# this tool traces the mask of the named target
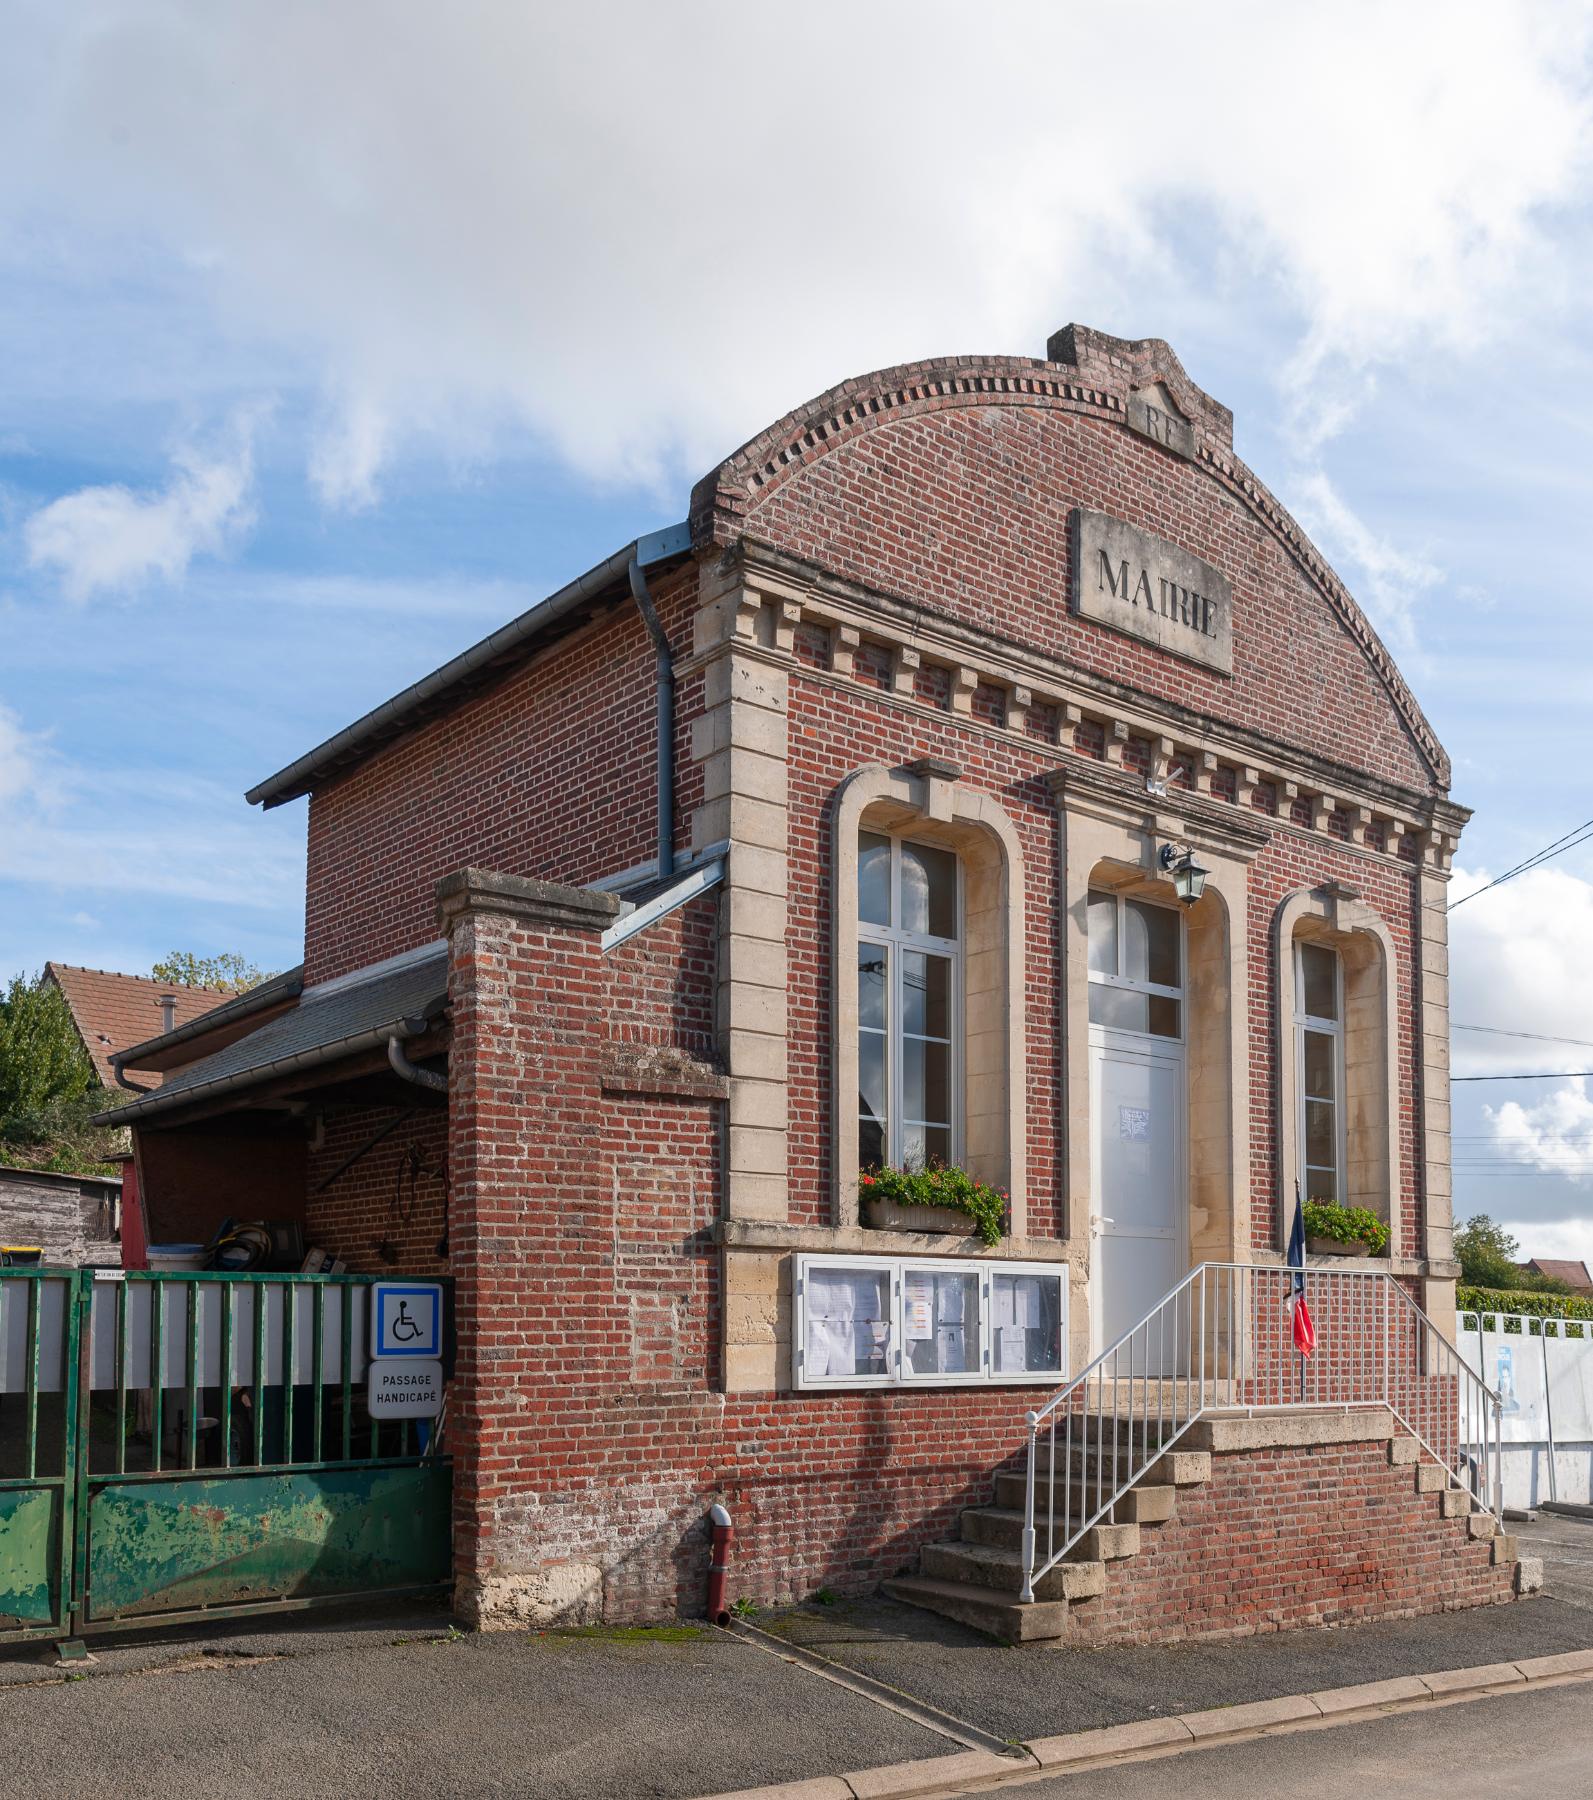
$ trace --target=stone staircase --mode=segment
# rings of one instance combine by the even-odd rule
[[[1198,1422],[1135,1481],[1059,1563],[1036,1582],[1033,1602],[1021,1602],[1025,1477],[1021,1469],[996,1475],[994,1504],[963,1510],[958,1541],[927,1545],[921,1552],[919,1573],[884,1582],[884,1591],[893,1598],[941,1614],[1011,1644],[1053,1642],[1065,1636],[1070,1609],[1111,1607],[1113,1567],[1140,1554],[1145,1537],[1177,1519],[1179,1494],[1211,1481],[1214,1453],[1240,1447],[1238,1434],[1223,1427],[1242,1423],[1211,1416]],[[1427,1457],[1415,1440],[1398,1431],[1386,1442],[1389,1465],[1410,1468],[1416,1494],[1434,1495],[1437,1519],[1463,1521],[1468,1539],[1491,1540],[1492,1565],[1517,1562],[1517,1539],[1502,1532],[1493,1513],[1475,1509],[1470,1493],[1453,1483],[1448,1471]],[[1095,1511],[1097,1493],[1115,1488],[1114,1472],[1126,1480],[1135,1466],[1108,1449],[1104,1458],[1083,1457],[1073,1483],[1071,1517],[1077,1519]],[[1044,1478],[1036,1478],[1036,1505],[1042,1556],[1049,1489]],[[1123,1419],[1123,1442],[1144,1423],[1142,1413],[1133,1423]]]

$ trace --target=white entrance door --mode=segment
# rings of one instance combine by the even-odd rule
[[[1148,1053],[1111,1040],[1092,1044],[1094,1265],[1097,1350],[1106,1348],[1151,1311],[1186,1272],[1182,1230],[1184,1063],[1181,1045],[1175,1054]]]
[[[1089,894],[1092,1260],[1092,1335],[1097,1353],[1146,1316],[1187,1270],[1185,1147],[1186,1074],[1183,920],[1177,909],[1106,892]]]

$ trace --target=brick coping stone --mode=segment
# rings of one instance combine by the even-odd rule
[[[904,1800],[1033,1780],[1036,1772],[1083,1768],[1125,1759],[1146,1760],[1231,1740],[1349,1722],[1432,1704],[1445,1704],[1544,1684],[1593,1680],[1593,1648],[1538,1657],[1402,1677],[1244,1703],[1160,1719],[1149,1719],[1027,1741],[1013,1759],[976,1750],[711,1796],[707,1800]]]

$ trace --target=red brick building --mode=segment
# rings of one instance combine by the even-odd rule
[[[1449,800],[1449,761],[1366,617],[1295,523],[1233,452],[1231,414],[1189,381],[1168,346],[1068,327],[1040,359],[960,357],[853,379],[773,424],[697,484],[685,524],[636,542],[251,792],[266,807],[310,796],[305,968],[217,1016],[230,1041],[157,1042],[123,1064],[167,1070],[161,1093],[131,1106],[153,1235],[189,1235],[223,1168],[249,1189],[224,1210],[302,1218],[308,1240],[363,1268],[452,1275],[460,1343],[449,1416],[460,1602],[483,1622],[701,1610],[709,1504],[733,1513],[739,1588],[768,1600],[896,1578],[1013,1480],[1027,1415],[1201,1264],[1281,1264],[1296,1187],[1386,1221],[1388,1254],[1333,1266],[1392,1275],[1441,1328],[1452,1319],[1444,893],[1464,811]],[[1511,1553],[1429,1493],[1384,1420],[1312,1433],[1297,1415],[1257,1436],[1219,1419],[1106,1518],[1114,1530],[1158,1529],[1113,1615],[1093,1574],[1065,1590],[1093,1635],[1166,1635],[1461,1605],[1509,1594]],[[1291,1495],[1335,1483],[1337,1535],[1296,1506],[1262,1544],[1253,1504],[1236,1511],[1233,1570],[1277,1561],[1276,1593],[1180,1609],[1144,1570],[1181,1571],[1213,1535],[1202,1514],[1275,1468]],[[988,1247],[959,1215],[871,1205],[860,1171],[947,1164],[1009,1196],[1004,1233]],[[1012,1494],[982,1526],[995,1559],[926,1555],[965,1612],[1014,1542]],[[1167,1495],[1209,1475],[1181,1526]]]

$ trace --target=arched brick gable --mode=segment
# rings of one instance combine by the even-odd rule
[[[1192,384],[1161,340],[1125,342],[1072,326],[1051,341],[1056,360],[962,357],[903,365],[844,382],[767,428],[697,485],[691,506],[698,550],[748,537],[822,564],[837,574],[1009,636],[1140,689],[1252,727],[1411,788],[1447,791],[1450,761],[1369,620],[1300,527],[1231,449],[1231,413]],[[1235,583],[1236,665],[1231,682],[1074,619],[1068,611],[1067,513],[1073,505],[1095,506],[1167,537],[1224,569]],[[1129,397],[1160,381],[1192,427],[1193,458],[1175,455],[1128,428]]]

